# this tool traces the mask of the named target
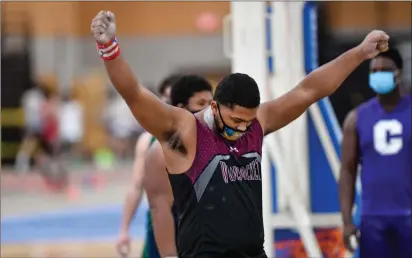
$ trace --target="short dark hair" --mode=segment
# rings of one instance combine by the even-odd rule
[[[170,98],[172,106],[176,106],[179,104],[187,105],[190,99],[194,94],[199,92],[206,91],[212,92],[212,87],[209,81],[203,77],[196,75],[183,75],[178,81],[172,85]]]
[[[167,88],[170,87],[178,81],[182,76],[181,74],[172,74],[163,79],[159,86],[158,90],[159,94],[163,95]]]
[[[220,81],[216,88],[214,96],[214,100],[220,104],[232,108],[237,105],[247,108],[255,108],[259,106],[260,102],[260,97],[259,88],[255,80],[246,74],[238,73],[234,73],[227,76]]]
[[[398,69],[401,70],[403,69],[403,60],[400,53],[396,48],[392,48],[390,47],[387,52],[382,52],[376,57],[384,57],[389,59],[393,61]]]

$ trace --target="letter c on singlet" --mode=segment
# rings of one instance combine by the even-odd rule
[[[397,154],[403,147],[402,135],[403,127],[401,123],[397,120],[381,120],[374,125],[373,129],[374,147],[376,151],[380,154],[385,156]]]

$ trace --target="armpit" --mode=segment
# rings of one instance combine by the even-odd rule
[[[187,155],[188,153],[186,146],[184,146],[182,139],[177,131],[171,131],[169,132],[165,132],[163,137],[165,141],[167,141],[170,148],[174,151],[178,152],[182,154]]]

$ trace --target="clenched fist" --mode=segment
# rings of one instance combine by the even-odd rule
[[[116,31],[115,17],[113,13],[108,11],[100,11],[95,17],[92,21],[91,26],[91,32],[95,39],[97,43],[102,44],[106,44],[108,43],[115,37]]]
[[[130,237],[127,232],[126,233],[122,233],[121,235],[116,243],[116,249],[118,253],[121,257],[128,257],[130,253],[131,241]]]
[[[384,52],[388,50],[389,46],[388,45],[389,36],[383,31],[379,30],[374,30],[367,35],[363,41],[359,46],[363,56],[364,56],[364,59],[369,59],[373,58],[379,54],[380,52]]]

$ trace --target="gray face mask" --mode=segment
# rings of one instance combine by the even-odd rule
[[[206,109],[206,110],[204,114],[204,119],[206,123],[210,129],[213,129],[214,123],[214,118],[212,110],[210,106]]]

